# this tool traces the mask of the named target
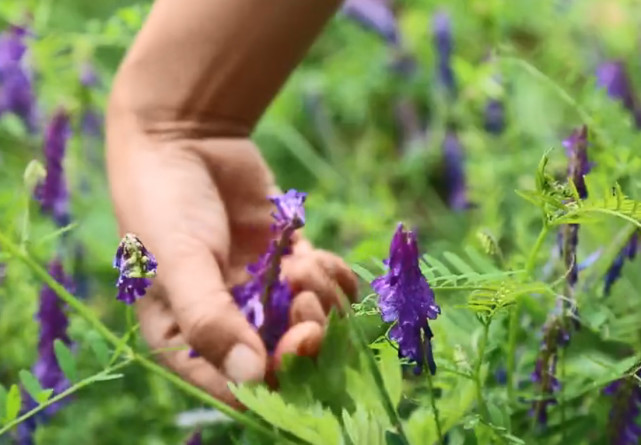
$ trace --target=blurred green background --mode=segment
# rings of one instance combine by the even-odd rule
[[[538,233],[539,213],[515,194],[514,189],[534,187],[534,172],[543,153],[553,147],[551,169],[562,178],[567,161],[560,142],[578,125],[586,123],[592,133],[590,155],[597,163],[590,180],[598,187],[608,187],[618,181],[634,199],[640,199],[641,139],[629,112],[596,86],[595,69],[601,62],[624,60],[633,88],[641,92],[641,3],[633,0],[518,1],[496,0],[400,0],[393,3],[401,43],[397,49],[341,13],[332,20],[261,121],[254,137],[284,189],[292,187],[309,192],[307,234],[318,246],[339,252],[351,263],[370,267],[384,257],[396,223],[400,220],[419,230],[423,246],[435,255],[443,251],[461,252],[466,244],[482,248],[489,240],[500,248],[505,258],[518,262],[527,253]],[[151,2],[56,0],[3,0],[0,4],[0,29],[11,23],[29,23],[35,35],[30,49],[39,106],[46,117],[61,105],[72,111],[78,131],[80,111],[88,104],[102,110],[118,63],[142,24]],[[153,376],[131,368],[123,380],[92,386],[75,397],[48,425],[38,430],[38,444],[179,444],[190,432],[176,425],[176,414],[199,406]],[[115,273],[110,264],[118,240],[107,191],[100,138],[89,138],[75,131],[65,164],[72,194],[74,224],[69,235],[83,248],[83,255],[66,255],[67,267],[86,279],[91,306],[112,326],[122,325],[121,307],[113,304]],[[10,262],[0,293],[0,383],[16,382],[18,369],[31,367],[36,355],[37,325],[33,318],[40,285],[18,262]],[[43,159],[41,135],[29,135],[16,117],[5,114],[0,120],[0,227],[18,231],[25,208],[23,170],[31,159]],[[453,126],[463,149],[467,188],[472,207],[462,211],[449,210],[442,145],[449,126]],[[453,40],[452,66],[459,91],[455,98],[439,85],[432,19],[436,11],[446,11],[451,17]],[[586,312],[636,317],[640,314],[627,297],[638,294],[639,278],[627,270],[624,279],[604,306]],[[32,206],[32,240],[35,251],[44,264],[55,252],[55,227]],[[580,249],[582,258],[610,241],[621,225],[614,222],[586,229]],[[400,102],[410,104],[420,124],[420,135],[409,143],[395,112]],[[494,99],[502,104],[506,126],[499,135],[484,128],[486,105]],[[71,335],[79,341],[78,359],[90,370],[96,367],[81,340],[88,329],[83,321],[73,317]],[[78,78],[83,63],[90,62],[99,74],[100,85],[88,91],[81,89]],[[639,331],[620,322],[609,335],[638,347],[641,337]],[[231,443],[234,426],[206,430],[208,437],[220,437],[216,443]],[[408,74],[390,69],[399,54],[412,59],[415,66]],[[542,319],[545,309],[533,307],[533,317]]]

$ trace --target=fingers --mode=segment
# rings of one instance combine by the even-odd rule
[[[274,352],[274,365],[276,369],[280,368],[284,354],[292,354],[313,357],[318,354],[322,342],[324,331],[322,327],[318,323],[311,321],[306,321],[296,325],[289,329],[279,342]]]
[[[171,310],[164,301],[158,298],[143,298],[137,304],[138,314],[141,324],[141,332],[152,350],[164,351],[156,355],[162,363],[186,380],[208,392],[213,396],[235,408],[242,407],[228,388],[228,378],[204,358],[190,358],[187,342],[181,333]]]
[[[178,245],[182,246],[177,254],[178,261],[172,261],[162,272],[162,280],[167,294],[167,298],[186,341],[204,358],[235,382],[258,381],[264,377],[266,365],[266,352],[261,339],[239,310],[231,295],[226,289],[218,263],[210,252],[198,243],[183,238]]]
[[[325,325],[326,321],[326,314],[316,294],[310,291],[303,291],[296,295],[292,303],[290,311],[290,323],[292,326],[306,321],[311,321],[315,322],[321,326]]]
[[[317,297],[325,312],[329,312],[332,307],[336,307],[340,309],[345,309],[345,302],[341,292],[345,294],[351,301],[355,301],[357,294],[357,279],[343,260],[331,253],[319,250],[295,249],[294,253],[283,260],[282,274],[292,288],[293,293],[297,294],[303,291],[312,291]],[[307,301],[310,297],[305,297]]]

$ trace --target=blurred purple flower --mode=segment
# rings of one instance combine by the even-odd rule
[[[135,235],[129,233],[124,236],[119,245],[113,263],[113,267],[119,270],[119,276],[117,282],[118,292],[116,298],[121,301],[127,304],[132,304],[138,299],[145,295],[147,289],[152,283],[151,279],[156,276],[158,264],[155,258]]]
[[[44,151],[46,162],[46,176],[43,182],[36,187],[35,194],[40,203],[43,212],[50,215],[58,226],[63,227],[70,223],[69,206],[69,198],[63,163],[67,144],[70,134],[69,115],[63,110],[58,110],[54,115],[48,125],[45,136]]]
[[[81,83],[84,87],[89,88],[99,85],[99,78],[93,66],[90,63],[86,62],[81,65],[79,77]]]
[[[436,47],[437,59],[438,80],[452,94],[456,94],[456,82],[453,70],[451,64],[451,57],[453,49],[453,42],[450,15],[442,11],[436,13],[433,18],[433,33]]]
[[[398,28],[396,19],[391,9],[387,0],[346,0],[341,10],[344,15],[358,23],[367,29],[375,33],[392,45],[397,45],[399,41]]]
[[[566,149],[566,153],[569,159],[568,166],[568,177],[574,184],[581,199],[587,198],[588,194],[585,182],[584,176],[590,172],[592,166],[588,159],[587,150],[588,146],[587,131],[587,126],[583,125],[575,130],[567,139],[563,141],[563,145]]]
[[[635,259],[638,248],[639,231],[635,231],[630,238],[627,244],[622,249],[606,273],[604,281],[604,295],[609,296],[613,284],[620,278],[623,266],[625,262],[626,258],[631,261]]]
[[[505,111],[503,103],[501,101],[494,99],[490,99],[486,105],[485,110],[485,119],[484,128],[488,133],[496,135],[500,134],[504,131],[505,125]]]
[[[407,358],[417,363],[416,372],[420,372],[424,363],[433,375],[436,370],[431,345],[432,332],[427,321],[436,319],[440,312],[440,308],[435,301],[434,293],[422,273],[419,266],[419,255],[416,235],[411,231],[405,231],[403,225],[399,223],[390,245],[389,258],[383,262],[388,268],[387,274],[378,277],[370,284],[379,296],[378,304],[383,321],[390,323],[395,323],[390,332],[390,338],[399,343],[399,356]]]
[[[45,284],[40,293],[39,307],[36,315],[39,325],[38,358],[32,369],[34,375],[44,389],[53,389],[53,397],[69,389],[70,384],[59,366],[55,353],[54,344],[55,340],[59,340],[69,346],[71,341],[67,333],[69,322],[62,302],[54,290]],[[16,436],[16,443],[20,445],[31,445],[35,443],[33,437],[38,425],[45,422],[53,415],[62,408],[67,399],[63,399],[49,406],[39,413],[22,422],[18,426]],[[72,281],[64,272],[60,259],[56,258],[49,263],[48,272],[56,281],[65,287],[68,291],[72,291]],[[22,391],[23,402],[21,412],[23,414],[35,408],[39,405],[26,391]]]
[[[307,194],[290,189],[286,194],[269,198],[275,206],[276,210],[272,215],[275,221],[272,227],[277,238],[271,242],[266,252],[259,257],[258,261],[246,267],[251,277],[248,282],[234,287],[232,293],[236,303],[249,322],[257,328],[269,352],[273,352],[278,342],[287,329],[289,320],[289,310],[293,296],[292,292],[288,284],[280,279],[280,264],[283,257],[290,253],[291,238],[295,230],[305,225],[305,214],[303,205]]]
[[[569,342],[570,336],[568,329],[563,325],[563,320],[557,312],[550,315],[543,328],[543,336],[538,357],[536,361],[534,372],[531,375],[531,379],[538,387],[543,398],[534,402],[531,413],[540,425],[545,426],[547,423],[547,408],[556,403],[555,394],[560,390],[561,385],[556,376],[556,369],[558,358],[559,349],[566,346]]]
[[[69,388],[69,383],[58,364],[54,350],[54,340],[59,339],[69,346],[71,342],[67,334],[68,319],[64,311],[62,303],[54,290],[45,285],[40,293],[40,303],[37,318],[40,323],[40,333],[38,347],[38,360],[34,366],[33,372],[43,388],[54,389],[54,394],[58,394]],[[49,266],[49,273],[54,279],[68,290],[72,291],[72,281],[64,272],[60,259],[54,259]],[[48,407],[46,412],[50,415],[56,412],[60,406],[59,402]]]
[[[185,443],[185,445],[201,445],[202,443],[202,435],[200,431],[196,431]]]
[[[26,29],[18,26],[13,26],[0,34],[0,116],[5,113],[13,113],[20,117],[29,131],[34,132],[37,128],[37,121],[35,99],[30,71],[25,66],[24,59],[27,49],[25,39],[28,33]]]
[[[459,210],[463,210],[469,208],[469,204],[467,196],[465,171],[464,170],[464,155],[463,148],[455,132],[451,130],[446,133],[443,145],[444,167],[445,177],[449,192],[449,204],[452,209]]]
[[[609,61],[597,66],[596,73],[597,85],[605,89],[610,97],[621,102],[626,109],[633,114],[637,126],[641,126],[641,110],[638,106],[638,102],[635,96],[631,82],[627,74],[624,62],[620,61]]]
[[[81,121],[81,127],[83,134],[94,137],[99,137],[102,135],[103,123],[103,118],[101,114],[96,110],[92,109],[88,109],[82,114]]]
[[[620,379],[613,382],[604,389],[604,394],[615,397],[613,403],[610,413],[609,431],[610,435],[610,443],[614,445],[637,445],[641,437],[641,428],[637,422],[641,409],[641,388],[637,380],[632,377]],[[641,373],[637,372],[637,376],[641,378]]]

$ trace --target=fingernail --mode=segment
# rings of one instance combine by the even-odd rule
[[[265,366],[264,362],[259,355],[248,346],[244,344],[237,344],[229,352],[223,363],[223,370],[230,379],[237,383],[242,383],[250,381],[263,381],[265,370]]]

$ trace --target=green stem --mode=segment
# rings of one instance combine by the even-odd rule
[[[437,407],[434,391],[433,381],[433,377],[430,371],[426,365],[425,367],[425,371],[427,375],[427,379],[430,396],[430,401],[432,409],[439,442],[441,445],[445,445],[444,438],[440,418],[439,411]],[[427,361],[425,358],[425,364]]]
[[[549,227],[545,222],[539,234],[531,251],[526,264],[525,274],[528,278],[532,273],[536,264],[536,260],[541,247],[547,236],[549,231]]]
[[[489,409],[488,411],[487,405],[483,396],[483,383],[481,377],[481,369],[489,335],[489,329],[491,320],[482,320],[483,327],[483,331],[479,347],[479,356],[474,371],[476,386],[477,401],[482,418],[487,422],[490,422]]]
[[[109,375],[113,372],[130,364],[131,360],[127,360],[106,369],[97,374],[87,378],[77,383],[66,390],[53,397],[24,414],[18,417],[0,428],[0,436],[8,432],[16,426],[55,403],[63,399],[85,387],[95,382],[97,378]]]
[[[508,405],[511,405],[515,401],[514,387],[516,363],[516,358],[517,336],[519,327],[520,311],[520,306],[519,301],[517,301],[510,312],[508,331],[508,343],[507,366],[506,372],[507,374],[507,378],[506,387],[507,391]]]
[[[48,286],[67,304],[96,329],[103,337],[114,345],[119,345],[120,339],[113,332],[108,329],[88,307],[78,300],[59,283],[39,264],[24,251],[12,241],[4,233],[0,232],[0,242],[10,254],[24,262],[34,273],[39,278]]]

